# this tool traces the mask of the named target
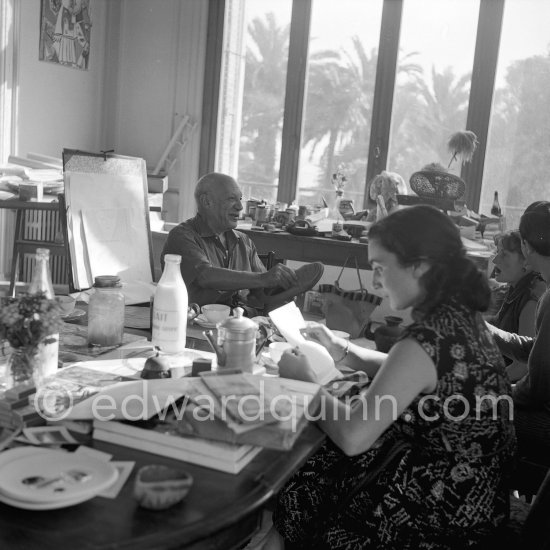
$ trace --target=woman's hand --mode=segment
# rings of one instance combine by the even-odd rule
[[[307,358],[304,354],[300,352],[298,348],[284,351],[278,364],[279,368],[279,377],[294,379],[309,382],[317,382],[315,374],[313,370],[310,366]]]
[[[333,332],[324,325],[319,323],[311,321],[307,323],[305,328],[300,331],[306,338],[319,343],[324,346],[335,361],[340,360],[345,352],[348,342],[343,338],[335,336]]]

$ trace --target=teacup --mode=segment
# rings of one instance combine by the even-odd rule
[[[290,343],[286,342],[272,342],[269,346],[269,350],[270,356],[273,362],[277,365],[281,358],[282,354],[287,350],[293,347]]]
[[[230,306],[222,304],[206,304],[208,305],[203,305],[201,309],[208,322],[215,324],[219,323],[224,321],[230,316],[231,310]]]
[[[61,296],[56,296],[56,300],[62,312],[62,315],[65,316],[70,315],[74,311],[76,302],[75,298],[67,295],[59,295]]]

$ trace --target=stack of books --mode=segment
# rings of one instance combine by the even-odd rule
[[[237,474],[263,449],[259,446],[232,444],[207,440],[178,433],[177,424],[173,417],[169,416],[161,420],[158,416],[146,421],[109,421],[93,420],[93,439],[104,441],[195,464],[232,474]]]
[[[105,421],[97,417],[93,421],[93,438],[100,440],[196,464],[236,475],[264,448],[283,450],[290,449],[305,427],[310,416],[317,407],[320,386],[312,383],[239,373],[213,374],[206,372],[195,378],[183,378],[175,380],[156,380],[154,385],[144,386],[148,394],[142,416],[122,415],[122,409]],[[123,403],[126,398],[139,390],[134,384],[116,387],[116,393],[109,388],[104,389],[116,402]],[[155,401],[164,405],[153,406]]]
[[[277,450],[290,450],[309,421],[313,419],[320,399],[320,386],[314,383],[271,377],[256,376],[247,373],[218,375],[211,373],[201,373],[201,379],[194,384],[193,391],[188,392],[189,398],[186,403],[179,426],[180,432],[199,437],[236,444],[249,444]],[[263,398],[264,410],[250,410],[251,405],[259,393]],[[238,394],[240,384],[242,401],[239,408]],[[240,419],[235,413],[235,402]],[[246,382],[246,390],[242,384]]]
[[[34,403],[34,397],[36,393],[36,389],[34,385],[30,384],[20,384],[5,391],[0,398],[0,427],[10,429],[14,429],[44,425],[47,424],[45,420],[36,409]]]

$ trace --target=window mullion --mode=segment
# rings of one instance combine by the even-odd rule
[[[396,70],[398,57],[400,31],[403,5],[403,0],[384,0],[374,93],[373,106],[366,178],[366,185],[376,175],[386,168],[390,135],[391,115],[395,85]],[[368,193],[365,193],[364,202],[364,207],[368,207]]]
[[[282,202],[291,202],[296,196],[302,133],[302,123],[306,86],[309,36],[311,17],[311,0],[293,0],[292,9],[285,100],[278,188],[277,199]]]
[[[479,144],[471,163],[464,163],[461,170],[461,176],[467,183],[465,200],[469,208],[478,211],[479,206],[488,134],[498,57],[503,16],[504,8],[504,0],[481,0],[480,5],[478,25],[467,120],[467,129],[474,132],[478,138]]]
[[[217,121],[218,117],[222,58],[224,29],[225,0],[209,0],[205,62],[204,87],[201,127],[199,162],[199,176],[203,175],[214,170],[215,166],[216,150]]]

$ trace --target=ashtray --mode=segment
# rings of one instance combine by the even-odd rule
[[[141,467],[138,471],[135,479],[134,490],[134,497],[138,502],[141,507],[153,510],[164,510],[176,504],[184,499],[188,493],[193,483],[193,477],[183,470],[163,465],[154,464]]]

